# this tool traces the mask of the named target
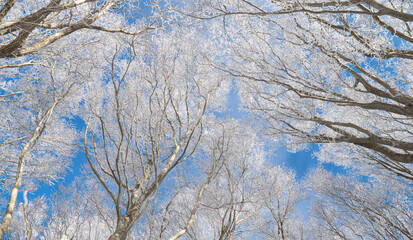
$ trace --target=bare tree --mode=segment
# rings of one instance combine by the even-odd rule
[[[93,179],[87,180],[83,179],[76,179],[67,186],[60,185],[51,196],[42,196],[27,202],[25,207],[21,206],[16,211],[13,219],[6,239],[37,239],[41,238],[46,239],[56,239],[60,240],[67,239],[103,239],[109,237],[112,229],[115,225],[114,212],[109,208],[105,194],[100,187]],[[26,221],[28,228],[23,224],[21,224]]]
[[[202,143],[202,147],[207,150],[201,159],[203,166],[216,166],[210,163],[220,163],[221,167],[216,169],[215,177],[210,181],[210,175],[193,167],[182,171],[197,171],[192,183],[186,185],[177,192],[173,199],[159,206],[160,211],[152,215],[153,220],[147,225],[148,239],[175,239],[179,237],[186,239],[249,239],[256,237],[263,239],[294,239],[294,210],[299,194],[294,185],[294,174],[279,167],[274,167],[266,159],[262,143],[256,134],[255,130],[235,120],[226,120],[217,124],[213,124],[206,128]],[[274,230],[284,234],[284,238],[278,238],[278,234],[273,235]]]
[[[320,185],[313,191],[321,196],[317,203],[315,223],[327,224],[320,238],[410,238],[411,200],[409,193],[413,178],[412,99],[412,2],[402,0],[328,1],[317,0],[265,1],[188,1],[176,12],[202,20],[184,23],[137,38],[138,33],[169,23],[169,18],[163,18],[157,12],[145,17],[140,4],[133,1],[42,1],[24,5],[25,1],[6,0],[0,4],[0,66],[1,72],[0,109],[5,117],[0,120],[1,141],[0,146],[2,181],[13,190],[0,231],[2,237],[9,225],[22,179],[53,180],[64,170],[72,150],[63,143],[71,143],[77,134],[68,134],[71,139],[61,139],[69,127],[66,121],[72,107],[80,104],[86,111],[74,110],[86,123],[82,147],[95,180],[104,190],[115,213],[116,223],[107,224],[112,239],[138,238],[143,234],[156,238],[221,239],[247,238],[252,235],[278,239],[302,238],[300,222],[295,219],[294,207],[300,195],[291,173],[283,169],[270,167],[264,157],[255,155],[259,142],[247,127],[224,132],[209,149],[211,166],[204,168],[198,179],[186,178],[188,166],[203,160],[200,145],[209,130],[205,119],[210,109],[222,109],[227,81],[223,77],[229,74],[236,78],[243,106],[262,122],[262,134],[279,139],[293,151],[303,149],[310,143],[319,143],[318,159],[351,168],[357,173],[373,178],[367,182],[331,177],[338,187]],[[56,215],[56,224],[67,232],[48,235],[58,238],[80,236],[71,230],[93,220],[67,223]],[[359,193],[359,198],[345,187],[359,188],[373,193],[384,181],[394,181],[399,188],[385,188],[385,197]],[[45,162],[59,166],[54,172],[41,170]],[[30,226],[30,215],[22,207],[23,221]],[[27,228],[21,238],[35,233],[33,228]],[[337,215],[336,205],[349,214]],[[131,13],[138,14],[138,20],[132,23]],[[345,225],[349,218],[358,224]],[[43,161],[44,157],[51,155],[50,161]],[[43,179],[39,176],[45,172],[49,173]],[[28,189],[33,181],[25,181]],[[73,52],[76,56],[65,62]],[[166,210],[161,212],[159,201]],[[112,37],[103,40],[108,32]],[[162,214],[151,217],[154,211]],[[325,182],[322,178],[313,181]],[[23,207],[29,209],[30,202]]]
[[[319,143],[319,151],[315,154],[321,162],[334,162],[370,179],[365,184],[354,178],[344,180],[339,177],[323,181],[321,186],[328,190],[319,190],[320,195],[318,208],[314,208],[321,222],[317,226],[323,227],[318,238],[357,239],[410,239],[411,235],[408,229],[412,215],[411,210],[411,188],[413,155],[412,114],[412,36],[413,6],[411,1],[320,1],[316,0],[304,1],[223,1],[207,1],[192,6],[192,10],[185,13],[196,18],[220,23],[230,43],[234,55],[226,62],[216,63],[217,67],[239,79],[240,94],[244,107],[264,122],[262,133],[272,138],[278,138],[293,151],[304,149],[310,143]],[[387,188],[384,196],[372,196],[381,185],[395,181],[406,190],[400,191]],[[360,187],[365,193],[353,190]]]
[[[142,4],[134,1],[114,0],[106,0],[102,1],[90,0],[53,0],[27,1],[5,0],[0,5],[0,35],[2,40],[0,46],[0,58],[12,58],[31,54],[51,44],[56,41],[82,29],[89,29],[108,32],[135,35],[143,31],[157,27],[161,23],[150,17],[150,13],[146,13],[141,10]],[[132,15],[140,20],[127,20]],[[127,23],[129,21],[135,24]]]
[[[102,81],[91,86],[88,105],[89,112],[84,140],[84,150],[89,164],[100,183],[106,190],[113,202],[117,218],[116,228],[109,239],[125,239],[131,229],[136,224],[155,196],[161,184],[172,170],[191,156],[196,149],[201,136],[203,118],[213,96],[215,105],[225,98],[217,94],[223,80],[221,75],[211,79],[210,67],[202,64],[202,57],[199,53],[203,46],[198,43],[199,37],[183,31],[173,31],[169,33],[159,32],[155,39],[152,35],[148,41],[132,42],[128,48],[119,48],[115,55],[109,61],[108,82]]]
[[[221,127],[219,123],[211,124],[210,122],[208,128],[222,128],[222,135],[214,136],[216,134],[206,134],[206,137],[213,138],[212,140],[206,141],[202,141],[203,151],[197,155],[197,160],[203,162],[197,163],[204,165],[202,167],[206,177],[199,186],[195,186],[196,191],[188,191],[189,188],[183,190],[191,195],[189,199],[194,199],[194,202],[188,205],[189,215],[184,218],[184,223],[178,229],[176,233],[169,237],[169,240],[175,240],[187,233],[195,221],[198,209],[201,207],[204,193],[206,192],[209,185],[218,176],[220,171],[225,163],[227,157],[226,155],[233,136],[226,132],[225,124]],[[199,181],[201,173],[197,171],[196,181]],[[165,226],[162,228],[166,229],[171,226]],[[176,208],[174,206],[174,211],[178,212]],[[193,171],[196,169],[192,168],[190,169]],[[172,221],[177,219],[171,219],[170,221]],[[165,213],[169,213],[167,210]]]
[[[312,232],[313,238],[323,239],[413,239],[411,227],[413,222],[412,217],[413,205],[409,199],[412,193],[405,189],[405,185],[388,178],[386,182],[363,180],[351,175],[345,176],[340,175],[336,176],[321,169],[317,169],[310,178],[308,184],[309,189],[313,192],[312,209]]]
[[[0,230],[0,239],[6,231],[12,216],[19,188],[21,187],[23,176],[33,179],[52,181],[58,173],[62,173],[69,162],[63,163],[67,154],[61,154],[69,148],[60,146],[62,142],[70,143],[74,137],[67,123],[62,120],[66,117],[74,116],[82,94],[78,91],[86,80],[100,77],[98,70],[105,54],[112,54],[114,50],[111,45],[113,38],[103,33],[116,33],[133,36],[168,23],[166,18],[161,18],[161,10],[152,5],[153,10],[141,11],[142,5],[133,1],[58,0],[30,1],[5,0],[0,2],[0,100],[2,115],[0,122],[0,145],[2,168],[1,180],[8,182],[1,187],[11,187],[10,196]],[[44,170],[47,163],[51,164],[53,161],[48,161],[49,155],[56,163],[56,171]],[[60,138],[66,128],[67,141]],[[13,186],[9,184],[11,178],[15,178]],[[99,47],[108,51],[98,53]],[[127,18],[134,15],[134,21]],[[84,28],[91,30],[85,34]],[[42,172],[46,177],[40,177]],[[67,99],[76,99],[71,102]],[[34,159],[36,154],[39,159]]]
[[[59,174],[64,172],[69,163],[68,158],[72,156],[74,151],[70,145],[76,138],[76,131],[71,128],[66,118],[71,115],[67,111],[78,99],[73,95],[81,86],[83,82],[81,79],[67,79],[61,73],[68,69],[62,68],[52,68],[49,73],[40,71],[39,80],[30,76],[21,78],[19,82],[8,82],[6,90],[15,93],[9,95],[7,101],[2,102],[0,129],[2,136],[0,151],[1,171],[2,187],[4,191],[10,193],[2,222],[0,232],[1,238],[5,233],[10,223],[17,198],[18,192],[23,183],[24,177],[27,188],[33,189],[33,183],[40,181],[52,181],[58,178]]]
[[[394,174],[409,180],[413,180],[413,173],[411,169],[412,157],[411,111],[412,101],[411,54],[413,40],[411,30],[413,16],[411,13],[412,5],[410,1],[304,1],[297,0],[293,1],[222,1],[205,3],[210,11],[200,8],[188,13],[202,19],[223,19],[222,27],[231,41],[232,48],[235,53],[231,63],[218,64],[220,68],[243,80],[240,85],[245,107],[267,123],[264,132],[272,136],[281,134],[292,150],[302,149],[307,143],[320,143],[322,151],[332,153],[340,149],[347,156],[333,162],[346,166],[352,165],[361,168],[365,172],[382,174],[383,170],[389,170]],[[363,149],[363,160],[354,163],[353,154],[358,152]],[[331,158],[325,158],[320,155],[322,161],[331,161]]]
[[[265,191],[263,193],[263,204],[265,208],[266,224],[261,230],[268,239],[277,239],[281,240],[294,239],[304,239],[304,224],[301,219],[296,213],[297,203],[301,200],[302,196],[300,187],[295,178],[295,174],[290,170],[283,169],[283,168],[279,166],[270,169],[263,173],[266,177],[264,181],[266,185]]]
[[[200,140],[198,149],[192,156],[189,165],[184,164],[176,167],[174,181],[168,181],[172,192],[172,197],[168,197],[159,196],[158,202],[147,215],[148,221],[145,222],[145,239],[176,239],[187,236],[191,230],[193,224],[197,222],[197,218],[199,217],[198,210],[202,209],[204,196],[208,191],[209,185],[219,177],[222,168],[228,156],[230,145],[234,138],[231,126],[229,125],[236,123],[235,121],[221,121],[213,118],[208,118],[203,124],[204,132]]]

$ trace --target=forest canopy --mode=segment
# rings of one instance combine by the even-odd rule
[[[214,0],[178,1],[90,0],[0,0],[0,239],[9,239],[317,239],[413,239],[413,68],[413,2],[403,0]],[[297,177],[294,170],[283,165],[275,153],[285,146],[291,152],[310,151],[319,164],[303,177]],[[39,187],[48,189],[40,194]],[[327,169],[326,164],[337,166]]]

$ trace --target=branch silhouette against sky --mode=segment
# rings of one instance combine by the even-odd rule
[[[412,239],[413,211],[412,191],[413,171],[413,69],[413,2],[404,0],[289,0],[179,0],[175,1],[91,0],[0,0],[0,238],[5,239],[348,239]]]

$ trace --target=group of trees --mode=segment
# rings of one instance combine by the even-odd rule
[[[412,198],[413,162],[413,73],[411,68],[413,56],[413,3],[403,0],[342,0],[270,0],[159,1],[105,0],[2,0],[0,4],[0,191],[1,216],[0,238],[11,239],[361,239],[413,239],[413,202]],[[292,171],[276,164],[269,150],[275,145],[287,145],[291,151],[305,150],[308,144],[319,144],[314,154],[320,162],[330,162],[346,169],[343,175],[318,168],[298,182]],[[68,174],[76,174],[78,178],[45,196],[32,197],[39,183],[55,183]],[[237,119],[224,117],[231,88],[237,88],[244,117]],[[85,160],[81,173],[67,173],[80,154]],[[300,215],[300,202],[311,203],[311,208]]]

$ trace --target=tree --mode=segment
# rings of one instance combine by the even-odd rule
[[[128,47],[119,47],[109,62],[107,77],[97,82],[90,83],[86,103],[87,111],[84,115],[87,126],[84,137],[84,152],[93,172],[112,200],[117,219],[116,228],[109,239],[125,239],[130,231],[141,217],[155,196],[160,186],[174,168],[192,156],[196,149],[202,134],[203,117],[210,107],[221,105],[224,99],[222,94],[226,85],[224,76],[214,73],[208,65],[203,64],[203,54],[207,48],[211,49],[212,45],[203,45],[198,42],[203,38],[191,32],[186,33],[183,29],[169,32],[161,32],[140,41],[132,41]],[[214,103],[209,101],[214,97]]]
[[[411,199],[411,193],[402,183],[388,178],[386,182],[376,181],[368,181],[360,179],[356,176],[352,175],[334,175],[322,169],[317,169],[309,178],[308,186],[309,190],[313,192],[312,207],[312,237],[318,239],[412,239],[413,235],[411,228],[412,223],[413,205]]]
[[[117,33],[135,36],[147,30],[155,28],[167,23],[166,17],[160,22],[160,11],[153,11],[151,16],[140,10],[142,6],[133,1],[97,1],[93,0],[67,1],[56,0],[44,1],[24,1],[6,0],[0,3],[0,33],[1,37],[0,50],[0,65],[1,73],[0,102],[4,117],[0,121],[1,132],[0,143],[3,173],[1,179],[5,181],[15,177],[14,185],[10,193],[10,197],[0,230],[0,239],[6,231],[12,216],[18,192],[24,175],[31,176],[38,180],[42,179],[38,173],[45,173],[45,179],[62,172],[68,164],[63,161],[65,159],[61,152],[68,151],[60,142],[70,143],[73,136],[69,133],[66,141],[60,141],[59,136],[67,128],[67,133],[72,132],[63,119],[69,115],[75,116],[74,108],[69,112],[67,106],[62,108],[67,111],[57,110],[64,103],[69,105],[74,103],[67,103],[68,98],[73,96],[75,91],[79,90],[86,79],[100,76],[93,76],[103,57],[96,55],[96,45],[105,46],[101,42],[103,33]],[[33,166],[42,158],[41,165],[51,161],[43,160],[46,156],[38,154],[39,160],[31,160],[36,156],[32,153],[43,151],[59,162],[55,171],[40,171],[39,166],[29,170],[24,170],[27,160]],[[135,20],[127,19],[131,14],[140,18]],[[84,29],[90,29],[89,34],[84,34]],[[78,54],[86,49],[87,54]],[[55,111],[62,114],[54,116]],[[73,105],[79,102],[78,97]],[[43,146],[36,150],[35,146]],[[44,136],[47,131],[48,137]]]
[[[297,202],[304,200],[301,191],[301,186],[295,179],[295,175],[291,170],[285,169],[279,166],[277,166],[265,171],[261,171],[264,176],[266,176],[266,180],[263,181],[266,186],[262,196],[263,200],[263,204],[265,209],[266,223],[265,227],[261,230],[268,239],[278,239],[282,240],[293,239],[304,239],[305,236],[304,231],[305,226],[299,214],[296,213]]]
[[[314,191],[321,195],[316,201],[314,211],[323,230],[313,238],[338,239],[373,238],[384,239],[411,238],[408,228],[411,215],[412,149],[411,114],[412,98],[411,56],[412,46],[412,3],[408,1],[297,1],[224,1],[204,2],[204,8],[194,8],[186,14],[205,20],[214,21],[218,19],[229,40],[234,54],[229,62],[214,62],[216,66],[237,78],[244,107],[265,123],[261,132],[273,139],[280,139],[293,151],[304,149],[310,143],[318,143],[319,151],[315,154],[321,162],[332,162],[365,177],[361,182],[354,176],[343,181],[342,177],[313,180],[313,184],[319,181],[319,189]],[[387,185],[394,182],[404,190],[400,191],[392,189]],[[377,190],[386,185],[385,193]],[[374,195],[378,191],[384,195]],[[353,191],[358,188],[362,191]]]
[[[172,199],[164,202],[158,207],[158,211],[151,212],[151,220],[147,223],[145,239],[175,239],[179,237],[186,239],[249,239],[256,237],[263,239],[294,239],[294,232],[295,224],[294,208],[299,195],[295,185],[294,175],[280,167],[272,167],[263,150],[263,143],[256,134],[254,130],[246,124],[233,120],[221,120],[216,123],[208,124],[200,146],[203,150],[200,157],[192,160],[200,166],[191,164],[191,169],[187,170],[188,166],[181,166],[182,171],[195,171],[196,176],[189,177],[192,181],[183,181],[183,187],[179,189]]]
[[[17,198],[18,192],[23,183],[24,177],[27,190],[34,189],[33,184],[39,181],[52,181],[58,178],[60,174],[64,173],[74,152],[72,145],[78,135],[67,120],[71,113],[66,111],[77,104],[79,97],[72,95],[82,86],[82,80],[74,78],[68,80],[65,75],[68,65],[60,68],[53,68],[49,73],[39,70],[37,79],[30,76],[20,78],[18,82],[8,82],[3,89],[14,94],[9,94],[8,99],[2,102],[0,128],[2,142],[0,149],[1,172],[2,190],[10,193],[9,199],[1,225],[0,236],[3,237],[10,223]]]
[[[136,1],[63,1],[57,0],[32,2],[7,0],[0,3],[0,66],[1,72],[0,105],[0,150],[2,193],[12,189],[1,227],[0,238],[6,233],[22,183],[29,192],[39,180],[52,181],[62,176],[79,138],[91,172],[87,182],[97,183],[104,196],[82,198],[82,190],[65,199],[55,198],[61,205],[38,199],[39,215],[49,209],[54,213],[35,221],[34,201],[27,199],[19,209],[16,220],[23,223],[13,225],[12,237],[76,238],[84,234],[112,239],[147,238],[229,239],[258,237],[276,239],[304,239],[303,224],[296,218],[295,207],[300,195],[292,173],[280,167],[272,167],[265,157],[260,134],[288,145],[293,152],[302,149],[311,143],[319,143],[318,160],[345,166],[352,175],[347,177],[329,175],[320,170],[319,176],[310,178],[309,188],[316,194],[313,224],[324,228],[321,234],[312,233],[315,238],[411,238],[411,183],[413,179],[411,122],[413,101],[412,94],[412,3],[408,1],[349,0],[337,1],[320,0],[262,1],[183,1],[183,5],[176,4],[176,12],[160,13],[173,4],[154,2],[153,12],[147,16]],[[260,133],[234,121],[218,121],[210,116],[223,108],[229,85],[228,74],[236,80],[243,107],[256,117]],[[82,137],[73,128],[73,116],[86,124]],[[140,35],[144,31],[179,20],[179,24]],[[72,214],[68,210],[72,203],[86,203]],[[93,222],[107,228],[101,232],[91,226]],[[190,175],[193,169],[200,169],[198,176]],[[43,222],[47,225],[45,230],[37,230]],[[56,169],[45,169],[46,164]]]
[[[266,123],[265,132],[271,136],[284,136],[285,141],[293,151],[304,148],[308,143],[320,143],[321,152],[333,153],[339,150],[346,157],[332,158],[323,153],[318,156],[321,161],[333,161],[337,164],[361,169],[363,173],[384,174],[383,169],[403,178],[412,180],[412,135],[410,130],[412,113],[411,54],[413,40],[411,30],[413,16],[408,12],[413,8],[410,1],[304,1],[222,1],[206,3],[213,10],[200,12],[195,11],[188,13],[203,19],[224,19],[223,24],[234,53],[231,63],[216,64],[223,70],[239,78],[241,90],[245,107]],[[361,151],[363,156],[355,160],[353,156]]]
[[[230,125],[238,125],[237,121],[228,121],[216,119],[212,117],[205,120],[203,126],[204,132],[200,140],[197,151],[191,156],[190,163],[184,164],[177,166],[175,170],[174,183],[170,187],[172,197],[165,197],[159,196],[158,203],[153,205],[153,210],[148,213],[148,220],[145,224],[145,239],[177,239],[188,235],[193,236],[193,224],[197,224],[197,220],[200,214],[197,212],[203,209],[204,199],[205,194],[208,194],[210,184],[220,178],[220,174],[225,163],[230,156],[233,148],[232,144],[234,140],[234,127]]]
[[[43,196],[38,197],[27,203],[25,209],[21,204],[17,209],[15,213],[6,239],[56,239],[60,240],[67,239],[104,239],[109,237],[112,229],[115,225],[114,213],[106,203],[105,194],[93,180],[75,179],[71,184],[65,187],[61,185],[57,188],[52,195],[47,197]]]
[[[0,58],[13,58],[34,53],[46,47],[54,42],[75,32],[85,29],[89,29],[114,33],[119,33],[135,35],[143,31],[157,27],[158,22],[149,20],[149,14],[145,14],[141,9],[139,2],[118,0],[106,0],[102,1],[90,0],[55,0],[27,1],[5,0],[0,6],[0,34],[2,37],[2,42],[0,45]],[[129,19],[131,13],[136,18],[141,18],[141,22],[135,20]],[[136,21],[134,24],[129,24],[128,21]]]

